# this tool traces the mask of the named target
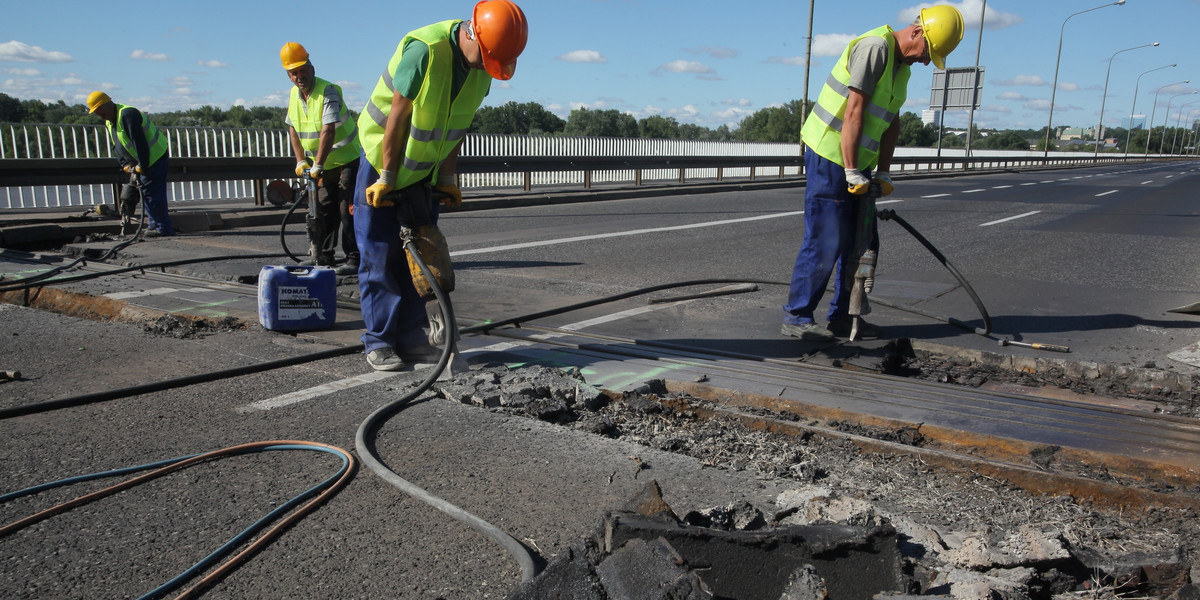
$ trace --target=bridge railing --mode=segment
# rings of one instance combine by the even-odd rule
[[[458,164],[460,183],[464,190],[518,188],[526,190],[544,186],[640,185],[657,182],[801,177],[804,169],[799,144],[582,137],[472,134],[466,136]],[[116,167],[111,138],[103,125],[0,124],[0,209],[80,206],[113,202],[126,179]],[[213,199],[251,199],[257,204],[265,203],[264,188],[271,180],[293,181],[293,158],[286,130],[191,127],[162,127],[170,146],[169,199],[174,202]],[[1092,155],[1084,153],[1054,153],[1048,158],[1033,152],[979,152],[971,159],[946,149],[945,156],[933,155],[930,149],[897,149],[893,171],[943,171],[976,168],[1015,168],[1032,166],[1097,164]],[[1120,155],[1101,155],[1100,162],[1121,161]]]

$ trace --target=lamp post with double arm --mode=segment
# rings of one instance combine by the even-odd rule
[[[1074,13],[1070,15],[1064,20],[1060,30],[1060,36],[1056,60],[1054,80],[1052,84],[1052,92],[1047,129],[1045,139],[1045,151],[1044,156],[1048,157],[1050,134],[1052,127],[1053,114],[1055,103],[1056,92],[1063,39],[1066,23],[1073,17],[1084,13],[1089,12],[1110,6],[1117,6],[1125,4],[1125,0],[1117,0],[1117,1]]]

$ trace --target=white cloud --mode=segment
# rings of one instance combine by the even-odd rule
[[[606,110],[610,108],[610,104],[606,101],[602,100],[597,101],[592,103],[572,102],[569,103],[572,110],[584,108],[595,110]]]
[[[0,61],[35,62],[69,62],[74,59],[68,54],[56,51],[48,51],[38,46],[33,46],[13,40],[0,45]]]
[[[1003,92],[997,96],[998,99],[1005,100],[1024,100],[1025,98],[1022,94],[1015,92]]]
[[[746,98],[742,98],[738,99],[728,99],[721,101],[721,104],[728,106],[735,106],[742,107],[751,106],[752,102]]]
[[[1048,82],[1040,76],[1032,75],[1020,75],[1007,80],[1001,80],[995,81],[996,85],[1005,86],[1041,86],[1048,85]]]
[[[33,77],[42,74],[37,69],[29,68],[12,68],[4,71],[4,74],[11,75]]]
[[[213,68],[223,68],[228,66],[228,64],[224,62],[216,60],[198,60],[196,64],[199,66],[203,66]]]
[[[850,41],[857,37],[856,35],[846,34],[818,34],[813,37],[811,53],[813,57],[826,56],[840,56]]]
[[[654,74],[662,71],[676,73],[690,73],[702,76],[715,75],[715,70],[705,64],[693,61],[678,60],[661,65],[654,70]]]
[[[139,49],[133,51],[130,55],[130,59],[140,60],[163,61],[167,61],[171,59],[166,54],[158,53],[151,53]]]
[[[600,52],[592,50],[575,50],[559,56],[556,58],[566,62],[577,63],[606,63],[607,59]]]
[[[179,87],[188,87],[193,85],[193,81],[190,77],[182,76],[178,76],[165,80],[169,85]]]

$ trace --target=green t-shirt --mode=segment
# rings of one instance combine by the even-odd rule
[[[422,86],[429,63],[429,49],[427,44],[413,38],[404,46],[400,63],[393,79],[393,88],[406,98],[415,99]],[[458,44],[458,33],[461,23],[451,27],[450,42],[454,54],[451,99],[457,97],[469,74],[470,69]]]

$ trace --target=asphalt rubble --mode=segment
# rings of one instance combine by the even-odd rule
[[[993,478],[940,472],[917,460],[864,454],[854,444],[752,431],[734,421],[708,420],[663,406],[665,386],[655,380],[624,394],[587,385],[578,372],[534,365],[512,369],[495,364],[473,365],[471,371],[434,385],[436,393],[445,399],[700,458],[704,467],[753,471],[758,478],[795,480],[796,487],[777,496],[772,507],[755,507],[742,500],[679,516],[664,502],[650,463],[637,466],[648,474],[646,488],[626,506],[607,515],[594,531],[582,533],[570,549],[553,557],[539,576],[521,585],[508,599],[685,599],[806,600],[810,599],[939,597],[966,600],[1063,600],[1069,598],[1158,598],[1174,600],[1200,599],[1200,520],[1194,510],[1148,507],[1128,511],[1091,506],[1063,497],[1035,496]]]

